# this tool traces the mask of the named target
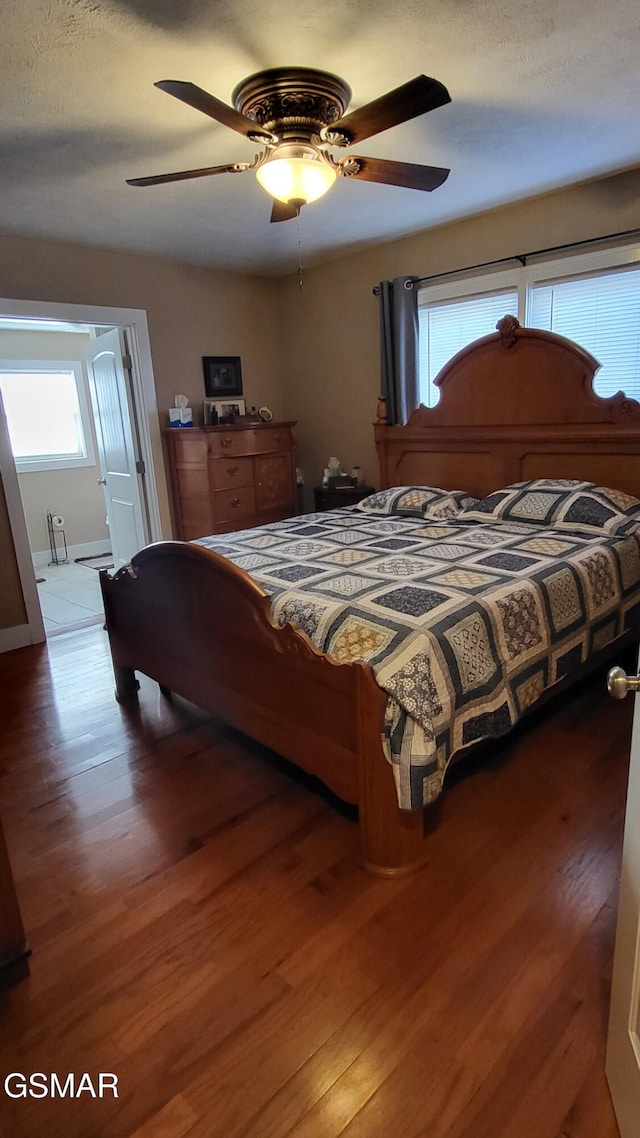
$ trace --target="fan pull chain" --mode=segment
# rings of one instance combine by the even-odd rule
[[[302,258],[300,223],[300,212],[299,210],[296,218],[297,230],[298,265],[298,280],[299,288],[302,292],[304,285]]]

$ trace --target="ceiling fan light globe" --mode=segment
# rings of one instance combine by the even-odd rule
[[[322,160],[302,157],[276,157],[262,164],[256,171],[256,177],[265,190],[273,197],[287,205],[293,200],[305,204],[316,201],[327,192],[336,180],[336,171],[330,164]]]

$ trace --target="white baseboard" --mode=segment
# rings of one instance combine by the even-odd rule
[[[109,538],[104,540],[68,546],[68,558],[71,563],[77,558],[82,557],[97,557],[109,551],[110,545]],[[34,569],[38,569],[46,567],[51,561],[51,551],[47,549],[46,551],[39,551],[32,554]]]
[[[28,646],[34,643],[31,626],[27,624],[25,624],[0,630],[0,653],[11,651],[20,648]]]

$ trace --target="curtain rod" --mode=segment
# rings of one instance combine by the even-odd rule
[[[508,263],[512,261],[518,261],[524,268],[528,258],[559,252],[613,240],[619,240],[623,238],[629,238],[640,235],[640,227],[630,230],[588,239],[514,255],[461,268],[418,278],[414,281],[418,285],[441,278]]]

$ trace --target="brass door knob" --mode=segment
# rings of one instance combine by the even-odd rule
[[[622,667],[616,666],[608,671],[607,680],[607,690],[612,697],[622,700],[626,697],[629,691],[640,691],[640,676],[628,676]]]

